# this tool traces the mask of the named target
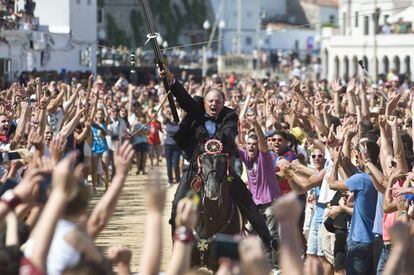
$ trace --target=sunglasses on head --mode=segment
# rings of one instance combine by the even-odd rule
[[[397,162],[393,160],[391,160],[390,165],[390,167],[395,168],[397,167]]]
[[[311,155],[312,159],[321,158],[325,157],[324,156],[323,154],[313,154]]]

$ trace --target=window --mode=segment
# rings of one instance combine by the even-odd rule
[[[246,16],[247,18],[251,18],[252,16],[252,12],[251,11],[247,11]]]
[[[359,13],[357,12],[355,12],[355,27],[357,28],[359,24]]]
[[[82,1],[78,0],[76,2],[78,5],[82,3],[80,2]]]
[[[366,16],[364,18],[364,35],[369,35],[369,18],[370,17]]]
[[[329,22],[331,23],[335,23],[335,15],[330,15],[329,18]]]
[[[98,8],[97,17],[97,19],[98,23],[103,23],[103,10],[102,8]]]
[[[91,5],[91,0],[87,0],[87,5]]]
[[[250,37],[246,37],[245,43],[247,43],[245,44],[249,46],[252,45],[252,38]]]

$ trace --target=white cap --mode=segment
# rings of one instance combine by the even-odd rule
[[[287,84],[285,81],[281,81],[279,84],[280,87],[284,87],[288,85]]]

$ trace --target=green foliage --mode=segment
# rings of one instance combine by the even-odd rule
[[[144,41],[143,33],[144,34],[145,33],[144,22],[142,14],[138,11],[136,10],[132,10],[130,14],[130,24],[131,24],[134,36],[134,41],[136,45],[141,45]]]
[[[163,36],[170,44],[177,44],[178,37],[183,28],[187,27],[196,28],[201,28],[203,23],[206,18],[206,8],[204,0],[182,0],[182,2],[184,9],[182,9],[176,4],[171,2],[171,0],[153,0],[149,1],[152,13],[155,19],[165,28],[166,32]]]
[[[130,42],[125,33],[125,32],[120,29],[119,28],[111,14],[107,14],[106,17],[107,26],[106,24],[108,40],[114,45],[124,45],[130,47]]]

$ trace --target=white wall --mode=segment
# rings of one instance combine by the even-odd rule
[[[268,40],[269,44],[265,44],[263,48],[268,49],[267,47],[270,46],[270,49],[276,49],[288,50],[295,49],[296,41],[298,42],[298,50],[303,53],[307,50],[307,41],[309,37],[313,37],[318,33],[314,30],[308,29],[293,29],[295,30],[281,31],[273,32]]]
[[[70,2],[76,2],[76,0],[37,0],[35,9],[34,14],[39,20],[40,25],[48,25],[51,32],[59,32],[61,33],[64,32],[69,33],[70,29]]]
[[[330,18],[332,15],[335,21],[333,22],[336,23],[338,19],[338,8],[331,6],[320,6],[319,17],[319,21],[322,22],[329,22],[330,20]]]
[[[260,18],[259,19],[260,5],[257,1],[245,0],[241,0],[242,4],[241,12],[242,16],[242,23],[241,30],[242,34],[240,38],[241,47],[242,53],[251,53],[257,44],[256,35]],[[225,22],[225,28],[223,31],[223,53],[235,52],[237,39],[236,35],[237,31],[237,0],[224,0],[225,2],[222,14],[222,18]],[[214,14],[218,12],[221,0],[211,0],[214,12]]]
[[[41,66],[41,52],[36,52],[35,60],[37,69],[48,70],[54,70],[61,71],[62,69],[69,70],[89,70],[96,71],[96,56],[97,26],[97,0],[38,0],[36,3],[35,16],[38,16],[40,24],[49,26],[50,36],[53,40],[54,44],[50,53],[50,59],[44,67]],[[89,48],[91,46],[91,52],[92,66],[90,67],[80,64],[80,57],[82,52]]]

